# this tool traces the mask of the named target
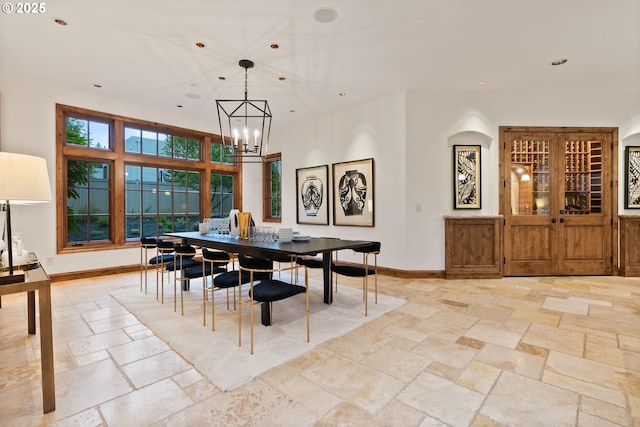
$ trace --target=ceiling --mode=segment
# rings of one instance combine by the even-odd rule
[[[215,120],[215,99],[243,98],[244,70],[237,64],[240,59],[252,59],[256,66],[248,72],[249,99],[268,99],[276,127],[403,91],[466,92],[475,93],[640,94],[640,0],[342,0],[57,0],[43,3],[47,10],[41,14],[0,13],[0,72],[12,71],[55,85],[115,98],[122,101]],[[338,14],[334,22],[318,22],[313,15],[321,8],[331,8]],[[551,66],[552,60],[567,59],[565,65]],[[67,21],[66,27],[54,23],[54,17]]]

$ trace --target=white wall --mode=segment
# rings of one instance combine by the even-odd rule
[[[401,93],[328,115],[313,121],[291,126],[272,135],[269,152],[281,152],[283,167],[283,227],[292,227],[305,235],[377,240],[383,242],[383,249],[378,264],[395,267],[402,265],[405,249],[404,211],[406,190],[405,155],[405,95]],[[329,182],[333,186],[332,163],[374,158],[375,227],[357,227],[296,224],[296,169],[310,166],[329,165]],[[245,165],[243,170],[244,188],[244,210],[261,213],[261,168],[255,165]],[[333,191],[329,191],[329,216],[333,224]],[[340,259],[355,259],[346,254]]]
[[[514,95],[470,93],[464,94],[411,92],[397,94],[282,129],[274,128],[269,152],[282,152],[283,168],[283,224],[312,235],[379,240],[383,244],[379,264],[387,267],[410,270],[444,270],[444,215],[498,214],[498,126],[606,126],[619,127],[620,154],[620,213],[634,214],[623,210],[623,157],[625,145],[640,145],[640,100],[628,95],[606,95],[562,96],[527,94]],[[187,108],[170,113],[162,110],[141,109],[89,87],[84,94],[30,79],[4,66],[0,82],[0,149],[41,156],[47,159],[52,186],[55,192],[55,104],[59,103],[215,133],[215,121],[199,121]],[[331,163],[370,158],[375,160],[375,227],[296,225],[295,168],[327,164],[331,176]],[[135,249],[90,252],[62,255],[55,254],[55,207],[53,203],[41,206],[16,206],[13,210],[13,230],[22,231],[24,243],[42,259],[53,261],[46,269],[51,273],[114,267],[138,263],[139,251]],[[482,209],[477,211],[454,211],[452,205],[452,148],[453,144],[478,144],[482,146]],[[244,165],[244,209],[261,219],[261,170],[259,165]]]
[[[142,109],[134,105],[122,102],[116,97],[105,96],[103,91],[93,88],[90,83],[86,92],[76,92],[64,87],[49,84],[30,78],[19,71],[13,70],[6,64],[2,64],[0,76],[0,150],[35,155],[46,158],[54,202],[56,197],[55,170],[55,104],[58,103],[193,129],[215,132],[215,104],[212,108],[211,119],[208,123],[196,121],[188,108],[178,109],[172,115],[161,109],[156,110]],[[33,206],[12,206],[12,231],[21,232],[26,247],[37,254],[38,258],[46,264],[47,272],[51,274],[135,264],[139,262],[139,249],[125,249],[106,251],[83,252],[63,255],[56,254],[56,210],[55,203]]]
[[[620,157],[624,150],[623,145],[629,144],[639,134],[640,112],[640,98],[628,95],[588,95],[562,96],[531,94],[494,94],[412,93],[408,96],[407,107],[408,115],[407,124],[407,164],[408,188],[407,221],[408,231],[406,241],[408,257],[402,265],[403,269],[440,270],[444,268],[444,215],[491,215],[499,212],[498,193],[499,126],[588,126],[619,127]],[[450,146],[452,141],[456,141],[456,136],[463,136],[466,143],[482,145],[482,209],[478,211],[457,211],[453,210],[452,177],[453,160]],[[622,165],[620,167],[620,193],[623,185]],[[416,205],[429,207],[416,213]],[[621,196],[619,203],[621,213],[624,200]]]

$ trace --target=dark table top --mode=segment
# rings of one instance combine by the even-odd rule
[[[179,232],[177,233],[168,233],[165,235],[175,238],[180,238],[184,241],[189,244],[224,250],[230,252],[235,252],[255,256],[267,256],[271,254],[284,255],[282,254],[305,255],[312,255],[346,249],[351,249],[368,245],[372,243],[371,241],[352,240],[347,240],[336,238],[316,237],[312,237],[307,241],[294,241],[286,243],[276,242],[271,243],[265,242],[250,241],[246,239],[240,239],[225,235],[204,235],[197,232]]]

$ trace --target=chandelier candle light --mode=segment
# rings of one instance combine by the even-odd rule
[[[237,163],[259,163],[264,162],[266,158],[271,126],[271,110],[266,100],[248,100],[248,69],[255,65],[252,61],[244,59],[239,61],[239,65],[245,69],[245,87],[243,100],[216,100],[218,118],[223,145],[230,147],[233,153],[233,160]]]
[[[42,158],[21,154],[0,152],[0,203],[4,203],[6,207],[6,233],[8,244],[5,249],[8,253],[8,274],[4,272],[0,273],[0,285],[4,284],[24,282],[25,276],[23,271],[14,271],[11,223],[11,205],[29,204],[50,202],[52,198],[46,161]],[[4,230],[0,230],[0,239],[1,237]]]

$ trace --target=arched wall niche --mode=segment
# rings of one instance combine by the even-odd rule
[[[640,114],[632,116],[629,120],[626,120],[624,124],[620,126],[620,140],[626,143],[627,140],[631,139],[637,142],[637,137],[640,136]]]
[[[637,133],[629,135],[623,138],[622,139],[622,147],[631,146],[640,146],[640,128]]]
[[[480,145],[488,150],[495,139],[495,134],[497,127],[480,112],[474,109],[469,109],[463,113],[457,121],[449,128],[447,141],[449,146],[458,145]]]
[[[485,148],[489,148],[494,140],[491,136],[481,132],[477,131],[468,130],[459,132],[448,137],[447,141],[449,146],[451,147],[455,145],[479,145]]]

